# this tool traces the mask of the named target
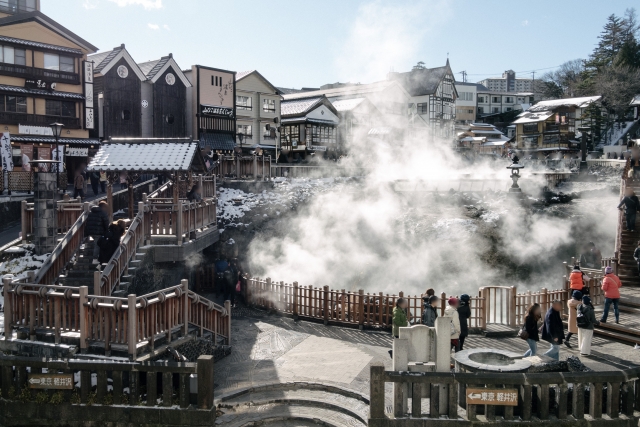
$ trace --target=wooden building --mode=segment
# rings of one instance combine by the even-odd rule
[[[95,95],[93,101],[98,126],[92,132],[92,136],[101,138],[124,137],[140,137],[142,129],[141,122],[141,85],[147,78],[122,44],[112,50],[88,56],[88,60],[94,62],[94,91]]]
[[[168,138],[185,137],[191,135],[191,129],[187,129],[186,114],[186,89],[192,85],[182,71],[171,54],[159,59],[138,64],[140,68],[146,77],[146,81],[142,83],[141,103],[142,111],[142,137]]]
[[[232,152],[235,147],[236,123],[236,72],[198,65],[193,65],[190,70],[185,70],[184,74],[192,85],[186,89],[187,129],[191,129],[191,135],[200,141],[201,146],[220,152]]]
[[[29,160],[55,158],[56,142],[49,124],[56,122],[64,124],[59,142],[62,150],[66,149],[66,169],[70,170],[87,161],[87,156],[100,145],[98,140],[89,138],[89,133],[94,124],[90,99],[92,95],[91,73],[86,73],[86,56],[98,49],[93,45],[39,11],[39,1],[16,1],[7,3],[4,8],[0,3],[0,131],[9,135],[12,147],[13,171],[30,170]]]

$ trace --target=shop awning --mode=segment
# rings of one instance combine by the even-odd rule
[[[0,92],[19,93],[28,95],[39,96],[53,97],[69,99],[84,100],[85,98],[83,94],[79,93],[66,92],[56,91],[51,91],[40,89],[31,89],[23,87],[13,86],[8,85],[0,84]]]
[[[35,136],[15,135],[11,134],[10,137],[11,142],[20,143],[41,143],[54,144],[57,142],[53,136]],[[83,145],[91,145],[100,146],[101,144],[98,139],[90,138],[65,138],[61,137],[58,142],[62,145],[64,144]]]
[[[208,147],[214,150],[231,151],[235,148],[235,143],[233,135],[226,133],[212,133],[208,132],[202,134],[200,138],[200,147]]]

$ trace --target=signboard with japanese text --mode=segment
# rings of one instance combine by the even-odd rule
[[[325,146],[323,146],[311,145],[310,150],[315,151],[327,151],[327,147]]]
[[[93,69],[94,63],[91,61],[84,61],[83,73],[84,75],[84,91],[85,99],[84,103],[85,109],[85,129],[95,129],[94,106]]]
[[[233,108],[223,107],[225,106],[207,105],[203,104],[201,107],[201,115],[212,116],[233,117]]]
[[[25,81],[25,88],[30,89],[36,89],[52,91],[56,90],[56,83],[48,81],[41,79],[34,79],[27,78]]]
[[[36,389],[49,389],[72,390],[74,386],[73,378],[73,374],[30,374],[27,383],[28,381],[29,388]]]
[[[476,405],[490,405],[513,406],[517,406],[518,402],[518,391],[515,389],[499,389],[477,388],[467,388],[466,393],[466,403]]]
[[[13,164],[12,149],[10,139],[10,132],[3,132],[0,137],[0,154],[2,161],[2,171],[13,171],[14,166]]]
[[[35,126],[25,125],[19,124],[18,134],[36,135],[51,136],[53,135],[52,127],[44,126]]]
[[[71,157],[87,157],[88,155],[88,148],[68,147],[66,149],[66,156]]]

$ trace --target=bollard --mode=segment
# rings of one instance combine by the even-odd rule
[[[210,409],[213,407],[214,395],[214,361],[213,356],[207,355],[198,356],[197,363],[197,384],[198,390],[197,401],[198,409]]]
[[[12,295],[10,295],[12,288],[12,278],[2,278],[4,290],[4,333],[5,339],[12,339],[12,331],[11,324],[13,320],[13,304]]]

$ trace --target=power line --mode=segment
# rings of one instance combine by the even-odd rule
[[[515,73],[530,73],[538,71],[546,70],[551,69],[558,68],[560,65],[556,66],[550,67],[535,69],[533,70],[515,71]],[[465,75],[470,76],[478,76],[493,75],[497,75],[501,73],[468,73]]]

